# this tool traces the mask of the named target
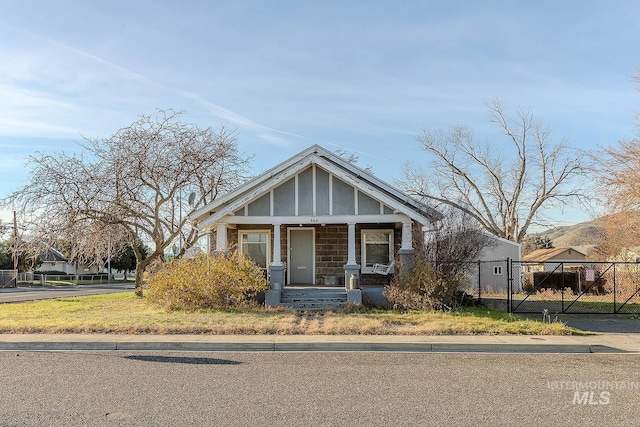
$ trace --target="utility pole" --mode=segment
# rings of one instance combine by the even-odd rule
[[[108,238],[108,257],[107,261],[108,277],[108,282],[111,283],[111,238],[109,233]]]
[[[13,255],[14,269],[14,273],[15,287],[17,287],[18,279],[18,242],[17,221],[17,217],[15,209],[13,212],[14,234],[14,246]]]

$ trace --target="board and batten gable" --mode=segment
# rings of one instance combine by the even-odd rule
[[[393,209],[380,201],[349,184],[333,174],[315,165],[311,165],[258,198],[245,204],[234,211],[232,215],[244,217],[279,216],[287,217],[298,216],[367,215],[389,215],[394,213]]]

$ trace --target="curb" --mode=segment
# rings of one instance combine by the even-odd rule
[[[122,341],[106,342],[102,341],[84,342],[64,341],[52,342],[24,341],[22,342],[0,342],[0,351],[189,351],[234,352],[402,352],[425,353],[497,353],[510,354],[533,353],[632,353],[625,350],[603,345],[581,344],[478,344],[456,343],[376,343],[326,342],[283,343],[273,342],[250,343],[246,342],[165,342]]]

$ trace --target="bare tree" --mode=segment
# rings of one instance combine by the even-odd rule
[[[30,182],[26,186],[10,195],[5,201],[20,210],[30,222],[48,230],[52,237],[71,239],[75,245],[75,256],[99,258],[103,253],[109,236],[114,245],[128,242],[136,254],[136,294],[142,296],[143,269],[154,260],[163,258],[166,250],[176,244],[179,248],[179,256],[197,240],[198,233],[187,220],[188,210],[202,206],[239,183],[245,175],[248,159],[238,154],[235,134],[224,127],[217,131],[199,128],[195,125],[179,122],[180,114],[169,110],[159,112],[154,116],[144,115],[128,127],[122,128],[109,138],[87,139],[80,143],[81,153],[71,155],[60,153],[54,155],[38,154],[29,158],[31,170]],[[144,242],[152,249],[147,257],[139,250],[138,242]]]
[[[455,126],[447,130],[423,131],[416,138],[432,159],[429,170],[410,165],[405,167],[405,175],[407,190],[415,195],[461,210],[477,221],[485,230],[497,236],[520,243],[525,236],[529,227],[537,220],[541,209],[562,206],[571,201],[583,201],[582,185],[585,174],[582,155],[571,148],[565,138],[556,143],[552,142],[550,129],[536,122],[530,111],[519,111],[513,120],[507,116],[500,101],[494,100],[489,106],[490,120],[497,125],[504,138],[491,143],[475,141],[472,130],[465,126]]]
[[[426,235],[417,231],[413,238],[418,242],[415,263],[411,269],[407,269],[405,265],[400,265],[400,274],[395,275],[391,282],[383,291],[388,302],[395,308],[410,309],[438,309],[450,307],[464,301],[465,297],[463,290],[468,287],[468,275],[473,261],[477,261],[484,250],[496,245],[496,239],[480,228],[476,221],[463,211],[450,206],[441,210],[442,217]]]
[[[601,148],[591,154],[593,169],[597,175],[597,186],[598,194],[606,201],[607,215],[600,218],[598,222],[604,227],[605,231],[604,239],[598,248],[601,253],[609,258],[613,257],[628,260],[637,258],[637,247],[640,240],[640,139],[627,139],[621,141],[616,145]]]
[[[358,164],[360,157],[356,152],[349,153],[346,149],[339,148],[334,151],[334,154],[341,158],[348,163],[360,167]],[[372,166],[368,165],[360,168],[364,170],[369,173],[372,173]]]
[[[599,172],[599,186],[600,193],[605,199],[612,210],[622,211],[627,210],[640,210],[640,140],[636,139],[620,141],[617,145],[603,148],[592,154],[595,169]]]
[[[420,246],[420,251],[423,259],[431,264],[433,268],[447,277],[454,277],[464,273],[469,267],[470,262],[477,261],[484,250],[495,246],[496,239],[484,231],[476,221],[465,212],[450,206],[440,210],[443,215],[442,219],[434,224],[434,228],[427,233],[424,241]]]
[[[590,257],[596,257],[604,261],[610,260],[629,261],[635,261],[640,253],[640,211],[636,210],[627,210],[608,214],[597,219],[595,223],[601,231],[599,240],[596,246],[590,254]]]

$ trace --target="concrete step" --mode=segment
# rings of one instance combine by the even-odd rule
[[[282,306],[286,308],[303,311],[312,310],[321,310],[338,309],[342,307],[346,304],[346,300],[345,302],[323,303],[306,302],[288,303],[281,303]]]
[[[282,306],[299,310],[314,310],[338,308],[346,304],[347,300],[347,291],[343,288],[320,288],[303,287],[299,288],[284,288],[281,295],[281,302]]]
[[[281,293],[281,300],[284,299],[346,299],[347,295],[346,290],[342,293],[337,293],[315,294],[297,294]]]

